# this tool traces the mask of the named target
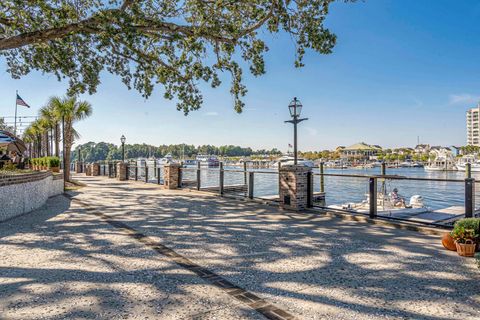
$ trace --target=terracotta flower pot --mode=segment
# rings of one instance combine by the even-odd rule
[[[457,248],[455,242],[448,231],[442,236],[442,245],[447,249],[453,251],[457,251]]]
[[[58,167],[51,167],[50,170],[55,173],[59,173],[60,172],[60,168]]]
[[[461,243],[455,242],[457,250],[457,252],[460,256],[473,257],[475,253],[476,245],[477,244],[470,240],[466,240],[466,243]]]

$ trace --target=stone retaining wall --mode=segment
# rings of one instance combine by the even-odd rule
[[[22,214],[27,213],[44,205],[48,198],[63,193],[63,179],[62,175],[54,175],[50,172],[40,172],[18,175],[0,176],[0,222]]]

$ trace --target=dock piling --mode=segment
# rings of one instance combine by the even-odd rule
[[[248,185],[248,197],[249,199],[253,199],[254,193],[254,172],[249,172]]]
[[[201,184],[201,175],[200,166],[201,166],[200,162],[197,162],[197,190],[200,190]]]
[[[222,197],[224,193],[224,177],[223,162],[220,162],[219,165],[219,193]]]
[[[471,165],[470,163],[466,163],[465,168],[465,176],[468,180],[469,179],[471,178]]]
[[[324,163],[322,162],[321,161],[319,165],[320,175],[320,192],[325,192],[324,181]]]

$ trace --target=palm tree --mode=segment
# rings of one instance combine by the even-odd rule
[[[50,156],[49,140],[49,136],[50,124],[48,120],[44,118],[40,117],[37,121],[41,131],[42,139],[41,147],[43,155],[46,156]]]
[[[39,121],[40,120],[36,120],[30,124],[29,128],[29,132],[34,140],[33,147],[34,152],[38,158],[42,156],[42,134],[44,130],[42,126]]]
[[[70,181],[70,163],[71,149],[75,139],[79,137],[72,125],[76,122],[84,119],[92,114],[92,109],[91,104],[85,101],[78,101],[76,97],[51,97],[48,104],[52,108],[53,108],[56,119],[61,119],[63,125],[64,161],[64,177],[66,181]]]
[[[40,109],[40,114],[43,119],[47,122],[50,130],[51,144],[51,153],[54,153],[56,157],[59,157],[60,129],[60,120],[55,113],[55,109],[53,105],[48,104]],[[53,151],[53,140],[55,144],[55,151]]]

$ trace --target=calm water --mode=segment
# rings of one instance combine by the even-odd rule
[[[454,205],[459,206],[464,206],[464,182],[411,181],[401,180],[385,180],[385,186],[388,193],[394,188],[399,189],[399,194],[407,199],[414,195],[421,195],[424,199],[426,205],[434,210]],[[325,176],[325,188],[327,205],[363,201],[368,191],[368,178],[336,177]],[[278,176],[276,169],[252,169],[256,172],[254,176],[254,197],[270,196],[278,194]],[[395,169],[387,169],[387,174],[411,177],[447,179],[455,179],[464,180],[464,172],[428,172],[421,168],[397,168]],[[201,175],[201,187],[214,187],[219,185],[219,173],[218,168],[202,168]],[[366,175],[380,175],[380,167],[372,169],[326,169],[324,173]],[[230,172],[226,171],[224,175],[225,181],[224,186],[244,184],[244,172]],[[191,170],[184,170],[183,180],[196,180],[196,170],[192,166]],[[314,176],[314,191],[320,191],[320,176]],[[477,183],[476,202],[480,204],[480,187]],[[155,182],[152,167],[149,171],[149,180]],[[472,173],[472,177],[480,181],[480,173]],[[241,170],[238,168],[225,167],[225,170]],[[139,168],[139,176],[144,175],[143,171]],[[378,180],[378,189],[383,184]],[[163,170],[161,170],[161,179],[163,182]],[[318,169],[313,169],[314,173],[319,173]]]

